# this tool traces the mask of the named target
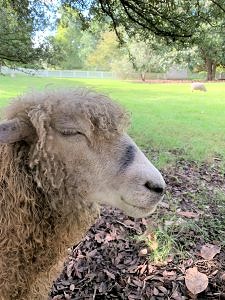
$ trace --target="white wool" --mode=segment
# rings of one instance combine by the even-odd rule
[[[191,88],[192,92],[195,90],[203,91],[206,92],[207,90],[204,84],[200,82],[195,82],[191,84]]]

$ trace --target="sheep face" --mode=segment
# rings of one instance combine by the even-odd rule
[[[127,214],[133,217],[145,217],[151,214],[155,209],[158,203],[162,198],[165,188],[165,183],[160,173],[148,160],[129,136],[124,134],[116,139],[112,144],[110,149],[106,146],[107,151],[103,151],[103,157],[99,160],[101,161],[109,162],[101,166],[103,176],[101,176],[100,184],[96,190],[91,196],[93,200],[96,200],[102,203],[106,203],[123,210]]]
[[[65,164],[67,173],[67,186],[71,187],[74,197],[78,194],[91,203],[106,203],[110,205],[121,209],[130,216],[137,217],[145,217],[154,211],[164,192],[165,186],[164,180],[159,172],[148,160],[135,144],[130,137],[125,134],[114,137],[110,141],[106,140],[98,141],[97,147],[93,147],[93,141],[84,132],[80,127],[76,134],[62,135],[56,131],[50,134],[48,144],[48,148]],[[57,143],[57,148],[54,147]]]
[[[72,211],[76,206],[77,198],[87,205],[92,205],[96,203],[105,203],[121,209],[130,216],[137,217],[146,217],[155,210],[157,204],[162,198],[165,188],[165,183],[160,173],[148,160],[132,140],[124,131],[123,122],[125,118],[125,114],[120,108],[105,97],[94,94],[81,95],[74,92],[54,92],[54,97],[43,94],[38,95],[30,102],[30,96],[24,97],[19,104],[15,103],[9,121],[0,124],[0,142],[5,143],[12,143],[24,140],[29,146],[29,165],[32,172],[36,172],[34,177],[40,187],[47,191],[50,184],[57,190],[66,185],[68,194],[68,209]],[[24,111],[18,111],[22,106]]]

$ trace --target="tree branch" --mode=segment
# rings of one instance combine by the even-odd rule
[[[213,0],[210,1],[217,6],[224,12],[225,12],[225,8],[222,7],[217,1]]]

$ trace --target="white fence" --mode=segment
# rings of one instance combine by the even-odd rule
[[[102,71],[94,71],[72,70],[46,70],[38,69],[40,70],[20,68],[12,69],[2,66],[0,72],[6,75],[9,75],[13,77],[20,74],[21,75],[35,76],[44,77],[69,78],[82,78],[105,79],[115,79],[117,78],[131,80],[140,80],[140,73],[134,73],[124,74]],[[172,79],[179,80],[206,80],[206,72],[196,73],[192,73],[185,70],[180,70],[172,69],[165,73],[146,73],[146,80],[174,80]],[[219,72],[215,75],[217,80],[225,80],[225,72]]]
[[[73,70],[43,70],[39,69],[39,70],[20,68],[12,69],[5,67],[1,67],[1,71],[3,74],[13,76],[21,74],[22,75],[34,76],[45,77],[69,78],[92,78],[113,79],[115,78],[115,74],[111,72],[101,71],[93,71]]]

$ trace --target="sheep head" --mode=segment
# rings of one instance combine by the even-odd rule
[[[137,217],[145,217],[154,211],[158,203],[162,198],[165,188],[165,183],[160,173],[148,160],[130,137],[126,134],[127,114],[116,104],[110,101],[107,97],[83,90],[63,90],[59,91],[48,91],[24,95],[9,106],[6,112],[7,120],[0,123],[0,143],[12,144],[24,142],[28,149],[28,158],[30,171],[39,187],[46,191],[52,186],[56,191],[66,187],[68,202],[68,209],[72,211],[78,198],[85,205],[100,203],[105,203],[121,209],[130,216]]]

